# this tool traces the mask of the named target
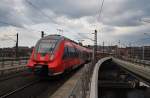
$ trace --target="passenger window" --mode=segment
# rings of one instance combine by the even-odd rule
[[[69,56],[68,53],[68,48],[66,46],[64,49],[63,59],[67,58]]]
[[[71,57],[71,49],[72,48],[68,47],[68,56]]]
[[[75,57],[75,48],[73,47],[71,48],[72,56],[73,57]]]

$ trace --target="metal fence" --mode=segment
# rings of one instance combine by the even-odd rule
[[[10,66],[19,65],[26,64],[28,59],[30,58],[27,57],[22,57],[18,58],[1,58],[0,61],[0,67],[5,67],[9,65]]]
[[[25,69],[26,68],[26,64],[27,64],[28,57],[13,58],[7,58],[9,57],[5,58],[1,58],[0,61],[0,76],[10,73]]]
[[[150,66],[150,60],[144,60],[135,58],[131,58],[121,57],[115,57],[121,59],[125,61],[127,61],[133,63],[139,64],[145,66],[143,65]]]
[[[115,53],[115,57],[120,59],[134,63],[137,63],[143,65],[150,65],[150,46],[148,46],[144,45],[144,42],[142,47],[141,45],[137,46],[139,45],[134,46],[134,45],[127,47],[127,46],[123,48],[119,47],[118,46]]]

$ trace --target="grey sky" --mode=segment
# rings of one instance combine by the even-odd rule
[[[19,32],[20,41],[19,45],[23,46],[24,45],[33,46],[40,37],[40,31],[43,30],[48,34],[58,34],[58,31],[55,29],[63,29],[63,35],[75,40],[84,39],[77,33],[88,33],[85,35],[91,38],[94,36],[91,34],[96,27],[99,31],[98,38],[98,43],[101,44],[104,40],[108,45],[112,44],[116,44],[120,40],[126,44],[133,41],[148,37],[144,33],[149,33],[150,29],[150,25],[139,21],[144,18],[150,18],[150,0],[105,0],[103,9],[100,22],[98,19],[98,10],[100,7],[102,0],[1,0],[0,5],[0,43],[0,47],[4,46],[5,47],[9,47],[13,46],[15,42],[10,40],[4,40],[5,35],[10,35],[15,34]],[[85,38],[84,44],[92,44],[93,42]],[[146,40],[145,43],[150,41]],[[12,36],[12,38],[16,38]]]

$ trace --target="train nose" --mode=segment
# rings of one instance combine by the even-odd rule
[[[54,55],[52,54],[46,53],[48,54],[43,55],[40,53],[38,53],[36,57],[35,61],[45,62],[52,61],[54,59]]]
[[[48,65],[36,65],[34,69],[34,73],[38,75],[47,76],[48,76],[48,71],[49,73],[48,69]]]

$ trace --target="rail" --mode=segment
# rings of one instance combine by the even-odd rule
[[[35,80],[27,84],[15,89],[15,90],[9,92],[1,96],[0,97],[1,98],[6,98],[14,94],[15,93],[16,93],[23,90],[24,89],[29,87],[41,81],[39,80],[41,79],[36,79],[38,80]]]

